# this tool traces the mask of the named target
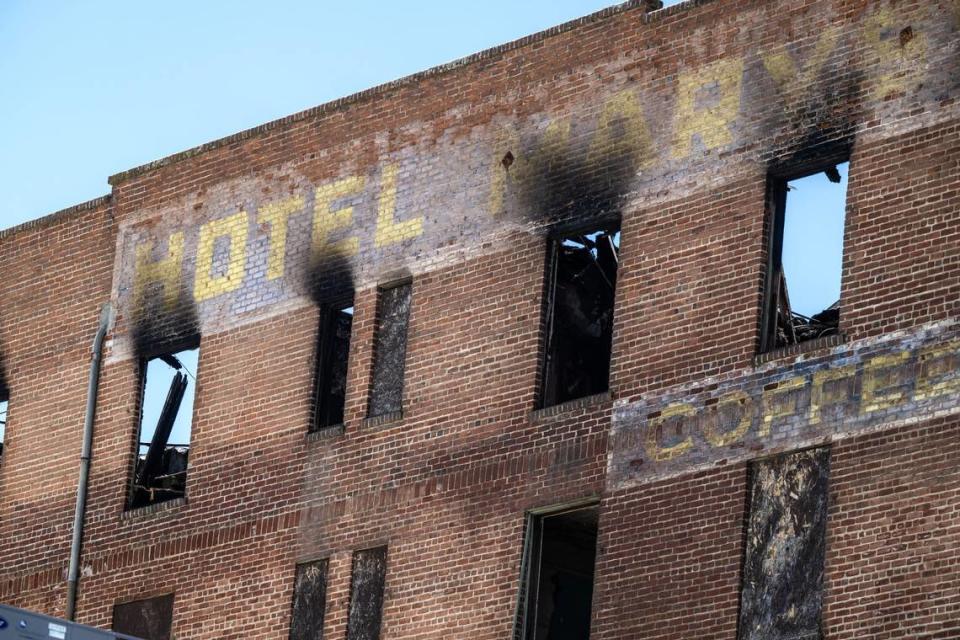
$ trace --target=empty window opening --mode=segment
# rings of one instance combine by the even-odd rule
[[[143,360],[141,364],[141,412],[133,487],[129,507],[136,508],[185,496],[193,410],[199,349],[195,346],[175,353],[165,354]]]
[[[750,494],[739,625],[739,640],[792,640],[804,638],[821,638],[821,621],[830,453],[828,447],[796,452],[753,463],[750,468]]]
[[[147,640],[170,640],[173,611],[173,594],[114,605],[112,631]]]
[[[773,211],[767,298],[762,336],[762,352],[839,333],[839,309],[848,168],[850,163],[846,162],[795,180],[773,179],[771,196]]]
[[[358,551],[353,554],[350,601],[348,617],[347,640],[378,640],[380,636],[386,574],[387,546]]]
[[[369,408],[369,417],[375,417],[401,411],[408,328],[412,290],[412,284],[408,282],[389,288],[379,290],[374,351],[374,363]]]
[[[317,351],[316,388],[314,430],[342,424],[344,420],[344,412],[348,361],[354,311],[352,300],[326,306],[322,308],[321,312]]]
[[[581,640],[589,637],[599,513],[597,506],[541,515],[532,514],[528,516],[517,621],[514,635],[517,640]]]
[[[609,385],[614,304],[619,255],[620,233],[618,224],[584,233],[572,234],[552,240],[549,247],[546,300],[546,344],[544,361],[541,405],[545,407],[606,391]]]
[[[2,462],[5,436],[9,403],[7,395],[4,391],[0,390],[0,462]]]
[[[295,578],[293,607],[289,639],[294,640],[322,640],[325,614],[328,567],[328,561],[326,559],[297,565]]]

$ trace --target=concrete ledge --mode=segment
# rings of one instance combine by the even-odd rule
[[[134,509],[124,510],[121,515],[121,520],[129,520],[144,517],[154,513],[166,511],[175,510],[186,505],[187,501],[185,496],[162,502]]]
[[[328,426],[306,432],[306,442],[312,442],[321,441],[343,436],[345,432],[345,425],[341,422],[340,424]]]
[[[369,417],[364,419],[361,424],[363,428],[376,427],[395,422],[403,421],[403,410],[391,412],[377,416]]]
[[[580,409],[604,404],[610,402],[612,398],[610,392],[609,391],[592,395],[572,400],[556,405],[535,410],[530,413],[530,420],[534,422],[547,418]]]
[[[43,227],[49,225],[80,212],[95,209],[105,204],[109,204],[112,198],[111,193],[106,195],[51,213],[36,219],[30,220],[6,229],[0,230],[0,240],[21,232]]]
[[[754,357],[754,365],[757,366],[780,359],[784,359],[811,352],[841,345],[847,341],[846,336],[842,333],[806,341],[801,343],[775,349],[765,353],[759,354]]]

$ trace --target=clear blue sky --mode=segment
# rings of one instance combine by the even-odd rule
[[[48,0],[0,0],[0,194],[0,229],[106,194],[109,175],[310,107],[523,36],[615,4],[614,0],[489,0],[480,3],[431,0],[334,2],[319,0],[234,0],[230,1],[166,0],[159,2]]]
[[[229,2],[174,0],[152,3],[111,0],[80,2],[73,0],[0,0],[0,194],[0,228],[5,228],[107,193],[109,175],[310,107],[538,31],[611,5],[611,0],[488,0],[479,3],[432,0],[331,2],[316,0],[236,0]],[[836,300],[840,279],[834,274],[828,287],[816,271],[794,265],[815,254],[812,264],[839,267],[842,220],[831,213],[798,227],[796,242],[783,248],[792,299],[798,311],[813,314]],[[826,210],[818,192],[843,193],[822,180],[791,192],[791,205],[815,196],[801,206],[812,215]]]

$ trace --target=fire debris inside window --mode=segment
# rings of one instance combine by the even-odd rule
[[[821,618],[830,460],[830,449],[818,448],[783,455],[751,464],[751,486],[740,612],[740,640],[791,640],[822,637]]]
[[[0,389],[0,460],[2,460],[6,429],[7,417],[9,402],[5,393]]]
[[[318,344],[316,382],[316,415],[313,426],[314,430],[343,424],[348,361],[353,319],[353,305],[352,301],[324,306],[321,311],[320,330]]]
[[[765,351],[839,333],[840,289],[848,162],[796,180],[774,180],[772,202],[774,209],[771,243],[770,267],[762,346]]]
[[[391,288],[383,289],[379,292],[376,335],[374,351],[374,365],[369,410],[369,417],[375,417],[401,411],[408,328],[412,290],[412,284],[408,282]]]
[[[547,338],[542,401],[545,407],[606,391],[609,383],[614,304],[619,256],[619,224],[586,233],[566,235],[551,242],[546,306]]]
[[[353,554],[350,601],[348,617],[347,640],[378,640],[380,635],[387,563],[387,546],[358,551]]]
[[[175,353],[166,354],[146,359],[142,365],[142,377],[141,416],[138,441],[138,449],[130,508],[136,508],[185,496],[194,397],[196,382],[195,374],[199,353],[198,346]]]
[[[589,637],[599,514],[597,506],[528,517],[519,607],[514,636],[516,640],[577,640]]]
[[[113,613],[112,631],[147,640],[170,640],[173,611],[173,593],[162,596],[115,605]]]
[[[322,640],[325,615],[327,580],[329,561],[324,559],[297,565],[295,578],[293,606],[289,636],[289,640]]]

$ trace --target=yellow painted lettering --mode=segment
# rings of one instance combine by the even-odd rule
[[[613,159],[629,159],[632,166],[639,167],[649,165],[653,158],[651,136],[646,123],[638,97],[633,91],[625,90],[618,93],[605,103],[597,124],[597,128],[588,153],[588,163],[594,166],[600,165]]]
[[[659,433],[662,423],[669,418],[691,416],[695,414],[695,410],[691,405],[684,403],[670,405],[660,412],[660,415],[649,420],[647,430],[645,445],[646,452],[651,459],[658,462],[670,460],[686,453],[694,444],[689,435],[676,444],[668,446],[661,446],[659,439]]]
[[[244,210],[236,214],[201,225],[197,250],[197,257],[194,288],[194,298],[199,302],[236,290],[241,285],[244,273],[247,235],[248,231],[248,215]],[[215,241],[223,237],[229,238],[227,267],[226,272],[220,275],[212,275]]]
[[[703,432],[706,439],[712,446],[719,447],[730,445],[741,440],[747,433],[751,425],[751,410],[753,403],[749,395],[742,391],[735,391],[720,398],[713,409],[719,421],[720,410],[727,405],[739,406],[740,418],[737,425],[734,429],[722,432],[711,422],[705,422]]]
[[[853,365],[818,371],[813,374],[810,398],[809,421],[811,425],[820,424],[823,406],[838,404],[848,399],[848,395],[837,390],[835,385],[828,391],[824,386],[835,381],[852,379],[856,373],[856,369]]]
[[[375,232],[374,244],[378,248],[412,238],[420,236],[423,231],[423,216],[399,222],[395,218],[397,195],[397,180],[399,166],[395,163],[391,163],[384,166],[381,181],[381,191],[378,204],[377,226]]]
[[[277,202],[264,205],[259,208],[257,220],[259,224],[268,224],[270,228],[270,246],[268,258],[266,276],[268,280],[272,280],[283,277],[285,270],[285,258],[288,221],[290,215],[302,209],[304,205],[303,197],[294,197]]]
[[[678,98],[672,149],[673,158],[684,158],[691,153],[693,136],[698,135],[704,147],[710,149],[730,144],[733,140],[730,128],[737,116],[740,108],[742,79],[744,63],[742,59],[734,58],[715,62],[693,71],[687,71],[680,74],[677,94]]]
[[[894,93],[902,93],[921,82],[921,76],[926,63],[928,45],[926,36],[914,27],[920,16],[913,11],[900,12],[890,7],[882,7],[864,19],[863,35],[868,47],[873,51],[873,58],[864,66],[878,73],[873,79],[873,98],[881,100]]]
[[[922,401],[953,393],[960,393],[960,340],[955,340],[944,345],[927,348],[920,352],[916,387],[913,399],[917,401]]]
[[[164,305],[168,310],[175,307],[180,293],[184,244],[184,237],[182,232],[177,232],[170,235],[167,241],[167,256],[158,260],[152,260],[154,244],[152,241],[137,245],[135,251],[135,272],[133,304],[134,309],[139,310],[142,303],[142,297],[147,286],[153,283],[162,283]]]
[[[803,66],[799,68],[785,46],[780,46],[771,51],[763,52],[761,56],[764,66],[777,85],[787,106],[791,106],[797,103],[803,92],[814,86],[818,76],[823,69],[829,57],[836,47],[839,37],[839,30],[835,28],[827,28],[820,35],[812,53]]]
[[[353,235],[334,242],[329,241],[330,234],[338,230],[350,227],[353,222],[353,206],[333,207],[335,201],[361,192],[365,185],[365,178],[357,176],[340,179],[317,188],[315,194],[312,241],[314,255],[338,255],[347,257],[357,255],[359,248],[359,239]]]
[[[893,407],[901,403],[905,395],[900,391],[889,391],[884,385],[887,370],[903,365],[908,359],[910,354],[906,351],[902,351],[897,354],[878,356],[867,362],[864,366],[862,385],[860,414],[865,414]]]
[[[777,386],[770,389],[765,389],[762,394],[764,415],[760,428],[759,435],[765,437],[770,436],[772,423],[776,419],[795,415],[797,408],[797,395],[789,393],[802,388],[806,385],[806,378],[799,376],[780,382]],[[790,394],[785,400],[780,397],[785,394]]]

